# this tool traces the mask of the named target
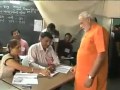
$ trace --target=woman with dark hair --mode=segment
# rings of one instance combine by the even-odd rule
[[[49,70],[41,69],[42,68],[37,69],[32,67],[22,66],[20,63],[20,62],[19,58],[20,60],[19,56],[21,48],[20,42],[18,40],[14,39],[13,39],[11,40],[10,40],[8,44],[8,48],[9,52],[5,55],[2,57],[2,59],[0,67],[0,78],[7,77],[9,77],[13,75],[15,71],[19,71],[31,73],[39,73],[37,74],[41,73],[45,75],[46,76],[47,76],[51,73],[50,72]]]

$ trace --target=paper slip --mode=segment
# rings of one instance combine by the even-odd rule
[[[38,82],[37,75],[39,74],[31,73],[16,73],[13,78],[12,84],[23,85],[29,85],[38,84]]]
[[[50,77],[52,77],[59,73],[60,72],[56,72],[56,71],[52,73],[51,72]],[[38,74],[42,74],[41,75],[46,77],[44,74],[40,73]]]
[[[62,65],[60,65],[56,67],[56,72],[64,73],[67,74],[72,67],[70,66]]]
[[[55,70],[55,72],[50,74],[50,77],[52,77],[59,73],[60,72],[56,72]]]

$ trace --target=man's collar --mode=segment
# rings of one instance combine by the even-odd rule
[[[40,50],[44,50],[45,51],[44,49],[43,48],[42,43],[41,45],[41,41],[39,44],[40,46]],[[47,51],[48,51],[49,47],[45,49],[47,50],[46,51]]]

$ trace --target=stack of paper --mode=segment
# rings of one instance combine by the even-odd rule
[[[37,75],[39,74],[29,73],[16,73],[13,78],[12,84],[23,85],[29,85],[38,84],[38,82]]]
[[[69,70],[73,67],[64,65],[60,65],[56,67],[56,72],[65,73],[65,74],[69,72]]]

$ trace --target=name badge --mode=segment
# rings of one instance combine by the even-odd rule
[[[65,52],[68,53],[70,53],[70,49],[66,48],[65,47]]]
[[[25,47],[21,47],[21,51],[25,51]]]
[[[59,42],[59,38],[53,38],[53,42]]]

